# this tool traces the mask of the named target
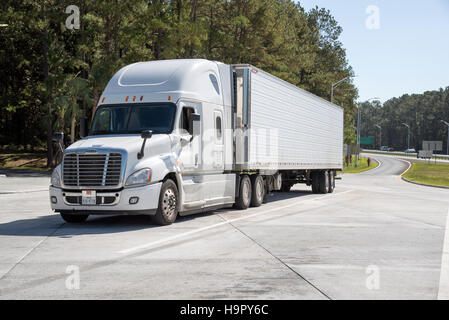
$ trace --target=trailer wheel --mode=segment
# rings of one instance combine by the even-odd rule
[[[320,173],[318,172],[313,172],[311,173],[312,185],[312,192],[316,194],[317,193],[319,193],[319,179]]]
[[[60,211],[60,216],[61,216],[63,220],[69,223],[81,223],[86,221],[89,215],[87,214],[72,214],[61,212]]]
[[[329,179],[327,180],[329,180],[328,193],[333,193],[335,186],[335,180],[334,171],[329,171],[328,174]]]
[[[320,171],[318,175],[319,177],[319,187],[318,189],[319,193],[324,194],[326,194],[328,190],[329,186],[329,182],[328,173],[327,171]]]
[[[261,206],[264,200],[265,194],[265,186],[264,181],[262,176],[257,174],[252,176],[251,177],[252,192],[251,199],[251,206],[253,207],[257,207]]]
[[[250,206],[252,197],[252,191],[251,182],[250,178],[246,175],[245,175],[240,178],[239,196],[235,199],[235,203],[234,207],[241,210],[245,210],[246,209]]]
[[[176,185],[171,179],[167,179],[162,185],[160,192],[159,199],[159,204],[156,213],[153,217],[153,219],[157,224],[162,225],[167,225],[171,224],[175,221],[178,214],[178,206],[179,200],[178,190]]]

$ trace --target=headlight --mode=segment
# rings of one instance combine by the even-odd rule
[[[126,186],[134,185],[148,184],[151,180],[151,169],[147,168],[137,171],[129,176],[126,181]]]
[[[60,187],[61,185],[59,170],[60,167],[58,165],[53,171],[51,178],[51,185],[55,187]]]

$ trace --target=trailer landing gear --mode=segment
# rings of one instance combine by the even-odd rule
[[[280,191],[283,192],[289,192],[293,185],[292,183],[285,181],[283,181],[282,184]]]

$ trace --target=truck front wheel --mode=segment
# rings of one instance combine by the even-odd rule
[[[89,215],[85,214],[72,214],[61,212],[60,211],[60,216],[61,216],[63,220],[69,223],[81,223],[86,221]]]
[[[239,189],[239,195],[235,200],[235,207],[241,210],[245,210],[246,209],[250,206],[252,195],[252,191],[251,182],[250,178],[246,175],[245,175],[241,177]]]
[[[171,179],[167,179],[162,185],[160,192],[159,199],[159,204],[156,213],[153,217],[153,219],[157,224],[162,225],[167,225],[171,224],[175,221],[178,214],[178,210],[179,198],[178,190],[176,185]]]

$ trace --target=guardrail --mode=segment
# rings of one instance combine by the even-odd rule
[[[361,153],[362,152],[371,153],[377,154],[392,155],[400,156],[411,157],[417,158],[417,153],[410,153],[395,151],[384,151],[376,150],[362,149]],[[449,160],[449,155],[435,154],[434,153],[432,159],[438,159],[445,160]]]

